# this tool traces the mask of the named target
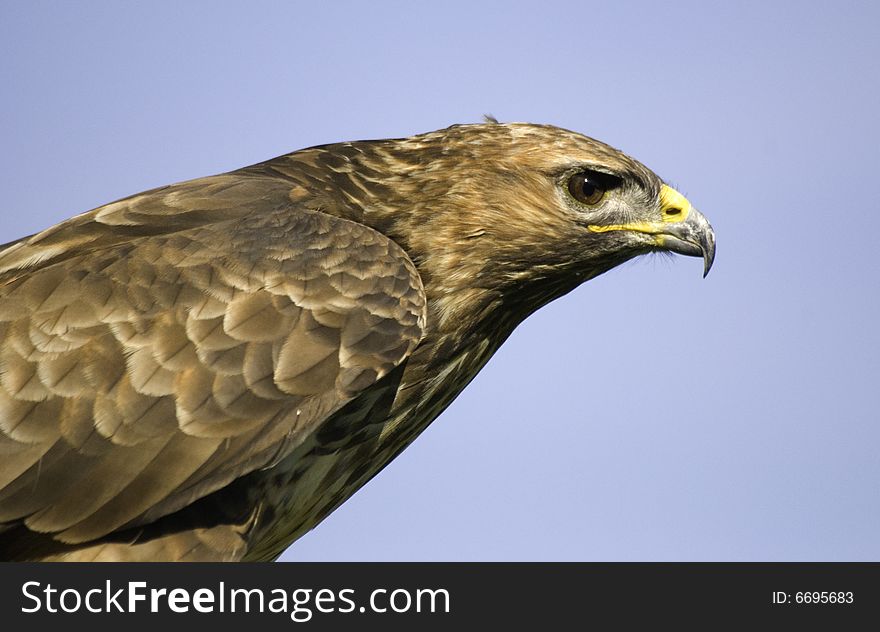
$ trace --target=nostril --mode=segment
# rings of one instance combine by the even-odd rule
[[[682,210],[678,208],[669,208],[665,210],[665,214],[668,216],[673,216],[678,215],[682,213]]]

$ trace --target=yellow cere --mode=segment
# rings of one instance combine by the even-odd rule
[[[680,222],[686,219],[692,207],[689,201],[680,193],[674,189],[664,184],[661,188],[659,196],[661,204],[661,209],[662,217],[664,222]]]
[[[591,232],[609,232],[609,231],[627,230],[627,231],[641,232],[654,235],[662,230],[662,223],[675,223],[685,221],[692,207],[689,201],[682,194],[665,184],[661,186],[659,197],[662,223],[634,222],[629,224],[590,225],[588,227]]]

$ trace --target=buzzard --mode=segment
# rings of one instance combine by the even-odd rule
[[[657,250],[702,257],[706,274],[715,256],[715,236],[707,220],[682,196],[639,162],[601,142],[554,126],[487,121],[400,139],[340,143],[308,148],[238,170],[150,190],[98,208],[0,248],[0,560],[271,560],[335,509],[395,457],[451,403],[522,320],[542,306],[630,258]]]

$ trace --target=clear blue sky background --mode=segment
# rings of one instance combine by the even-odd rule
[[[717,265],[705,281],[698,260],[647,258],[625,265],[547,307],[524,324],[447,412],[379,476],[283,557],[301,560],[880,560],[880,417],[877,394],[880,359],[880,288],[877,271],[880,80],[877,3],[745,2],[461,2],[4,2],[0,6],[0,242],[12,240],[119,197],[170,182],[225,171],[310,145],[341,140],[403,136],[495,114],[501,120],[551,123],[586,133],[626,150],[680,188],[712,220],[718,236]]]

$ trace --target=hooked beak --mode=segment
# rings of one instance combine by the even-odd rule
[[[664,183],[661,187],[659,198],[660,221],[644,222],[610,225],[589,225],[589,230],[593,232],[630,231],[651,235],[655,245],[669,251],[689,256],[703,257],[704,263],[704,278],[712,267],[715,256],[715,236],[712,228],[705,216],[695,209],[685,197]]]
[[[685,220],[679,223],[665,225],[662,232],[656,234],[658,245],[670,251],[689,256],[703,257],[704,262],[704,270],[703,277],[705,278],[713,264],[715,256],[715,237],[713,229],[707,219],[695,209],[691,208]]]

